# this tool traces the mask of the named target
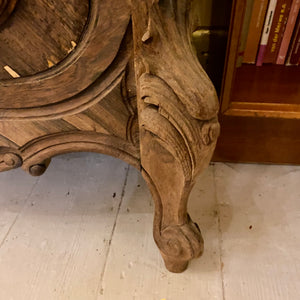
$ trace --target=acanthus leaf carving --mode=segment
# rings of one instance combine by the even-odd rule
[[[140,49],[142,57],[141,60],[144,65],[143,69],[148,73],[154,74],[167,82],[184,105],[191,116],[197,119],[205,120],[209,120],[215,117],[218,111],[218,99],[214,88],[210,80],[199,63],[196,54],[192,49],[191,36],[195,11],[191,9],[196,1],[186,0],[159,1],[145,1],[147,8],[147,24],[141,34],[150,36],[145,43],[141,37],[142,45]]]
[[[154,228],[154,238],[160,249],[167,268],[174,272],[180,272],[185,269],[189,260],[199,256],[203,249],[203,241],[200,230],[191,220],[187,213],[187,200],[197,175],[208,165],[214,150],[219,132],[219,124],[217,120],[218,106],[218,99],[213,85],[200,65],[192,48],[190,37],[192,25],[194,20],[191,8],[195,2],[188,0],[147,0],[142,3],[133,0],[135,9],[133,16],[136,72],[138,109],[140,132],[141,162],[144,176],[149,185],[156,205]]]

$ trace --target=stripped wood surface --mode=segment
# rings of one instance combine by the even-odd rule
[[[198,224],[193,222],[187,211],[187,203],[196,178],[208,165],[212,156],[220,130],[217,118],[219,103],[214,86],[198,61],[191,42],[192,31],[199,25],[199,4],[197,0],[147,1],[92,0],[88,1],[73,0],[69,3],[40,0],[24,0],[18,4],[0,32],[0,66],[11,78],[0,78],[0,172],[20,167],[34,176],[42,175],[49,165],[51,158],[57,155],[71,152],[88,151],[108,154],[125,161],[140,170],[148,185],[155,203],[153,232],[155,243],[159,248],[167,269],[172,272],[181,273],[187,268],[189,261],[200,256],[203,251],[203,241]],[[18,56],[18,48],[27,48]],[[34,58],[39,62],[34,66]],[[25,36],[27,43],[22,43]]]
[[[87,19],[89,5],[87,1],[77,0],[65,1],[23,0],[17,2],[16,7],[12,14],[6,22],[0,29],[0,42],[1,46],[0,69],[0,79],[11,79],[11,74],[4,69],[4,65],[9,65],[13,70],[22,76],[32,75],[45,70],[57,64],[68,55],[81,36]],[[11,0],[9,2],[16,2]]]

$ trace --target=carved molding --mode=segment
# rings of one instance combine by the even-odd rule
[[[23,163],[22,168],[31,174],[30,168],[35,165],[39,165],[48,159],[57,155],[72,152],[95,152],[110,155],[125,161],[139,169],[139,153],[138,148],[132,145],[132,144],[114,136],[91,132],[75,131],[77,132],[59,133],[45,136],[31,141],[22,147],[20,149],[20,154],[23,159]]]
[[[105,154],[118,158],[130,164],[140,170],[139,151],[138,146],[115,136],[98,133],[94,132],[74,131],[72,132],[62,132],[43,136],[30,141],[19,149],[15,149],[7,147],[0,147],[0,171],[5,171],[16,168],[21,167],[27,172],[34,176],[39,176],[43,174],[47,168],[52,157],[61,154],[75,152],[93,152]]]
[[[7,159],[0,162],[0,171],[18,167],[23,163],[23,169],[35,176],[43,174],[49,163],[44,163],[51,157],[59,154],[76,151],[91,151],[111,155],[124,160],[136,167],[139,168],[139,142],[138,125],[136,109],[135,87],[131,86],[130,71],[128,66],[130,57],[130,48],[125,47],[103,76],[95,81],[92,87],[72,99],[72,104],[75,108],[63,112],[52,111],[53,106],[49,105],[42,113],[47,111],[53,113],[46,116],[30,116],[34,112],[25,113],[15,118],[0,116],[0,154]],[[12,156],[14,152],[18,155],[22,163],[8,164],[8,155]],[[114,66],[120,66],[120,62],[122,66],[122,72],[118,74],[119,68],[114,70]],[[113,82],[108,86],[105,76]],[[132,38],[131,34],[125,38]],[[63,102],[61,108],[65,106]]]
[[[41,120],[58,119],[64,116],[75,114],[81,112],[102,100],[107,95],[123,80],[125,73],[126,66],[128,63],[130,56],[131,42],[127,39],[130,37],[126,35],[119,54],[106,71],[89,86],[84,90],[73,96],[57,103],[28,108],[0,108],[0,118],[3,120]]]
[[[1,81],[0,86],[1,95],[0,104],[0,118],[12,119],[25,118],[42,118],[46,119],[59,117],[63,114],[72,113],[91,105],[95,96],[100,97],[112,88],[118,79],[122,77],[132,51],[132,38],[131,33],[129,4],[125,1],[112,0],[108,6],[104,1],[90,0],[90,12],[85,31],[78,45],[61,63],[56,66],[38,74],[27,77]],[[108,19],[106,15],[114,15],[113,19]],[[10,101],[13,97],[14,101]]]

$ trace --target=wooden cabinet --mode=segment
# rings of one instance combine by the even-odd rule
[[[246,1],[235,0],[233,4],[225,68],[221,98],[221,104],[220,121],[222,130],[215,153],[214,159],[220,161],[243,162],[282,163],[300,164],[300,67],[269,65],[258,67],[254,65],[244,64],[236,69],[237,54],[243,19],[243,12]]]
[[[0,171],[21,167],[32,175],[41,175],[46,169],[52,156],[73,151],[92,151],[111,155],[126,161],[141,171],[151,190],[155,203],[154,238],[170,271],[181,272],[186,268],[189,260],[200,255],[203,250],[203,240],[198,226],[192,221],[187,213],[187,200],[196,177],[208,164],[212,156],[219,133],[219,124],[217,118],[219,104],[214,87],[199,63],[191,45],[191,35],[197,24],[199,8],[197,1],[183,0],[161,1],[120,0],[60,1],[27,0],[19,1],[0,0],[0,70]],[[5,9],[10,4],[16,6],[14,11]]]

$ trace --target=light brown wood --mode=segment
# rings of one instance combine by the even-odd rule
[[[61,54],[59,63],[51,64],[46,68],[41,64],[25,77],[13,78],[0,81],[0,171],[22,166],[24,170],[35,176],[40,175],[46,170],[50,158],[59,154],[77,151],[101,152],[124,160],[140,170],[148,184],[155,202],[154,237],[169,270],[173,272],[182,272],[187,266],[189,260],[200,255],[203,250],[203,240],[197,224],[193,223],[187,212],[187,201],[196,177],[209,164],[219,133],[219,124],[217,120],[218,101],[214,87],[199,63],[191,44],[191,33],[197,25],[199,2],[190,0],[154,1],[107,1],[91,0],[87,17],[85,9],[78,9],[74,16],[68,14],[68,24],[78,24],[76,33],[68,30],[69,34],[76,34],[77,40],[72,44],[73,38],[68,36],[73,47],[65,56]],[[45,13],[45,23],[40,29],[51,27],[52,18]],[[79,15],[86,21],[80,39],[78,35],[84,25],[78,25]],[[65,7],[70,12],[77,5],[86,7],[83,2]],[[50,5],[40,0],[34,0],[38,7]],[[58,37],[64,33],[54,26]],[[29,15],[23,12],[19,17],[27,19]],[[34,5],[25,0],[22,5]],[[13,65],[10,61],[10,67],[16,72]],[[49,43],[50,50],[56,48]],[[57,15],[64,15],[60,9]],[[36,27],[39,21],[35,19]],[[17,21],[14,28],[18,28]]]
[[[18,2],[13,12],[10,16],[0,32],[1,55],[0,60],[0,79],[2,80],[11,78],[9,73],[4,70],[3,66],[8,65],[22,77],[32,75],[44,71],[60,62],[75,48],[74,46],[79,42],[85,26],[89,9],[89,5],[87,0],[77,0],[61,1],[57,0],[51,1],[23,0]]]
[[[196,176],[208,163],[212,155],[219,132],[219,125],[216,119],[218,104],[216,93],[210,81],[200,65],[191,47],[190,37],[196,16],[191,1],[133,1],[133,24],[137,89],[137,97],[139,121],[141,161],[142,173],[149,186],[155,201],[154,238],[162,254],[167,268],[174,272],[181,272],[186,268],[189,260],[200,255],[203,250],[203,241],[198,226],[192,222],[187,213],[187,201]]]

